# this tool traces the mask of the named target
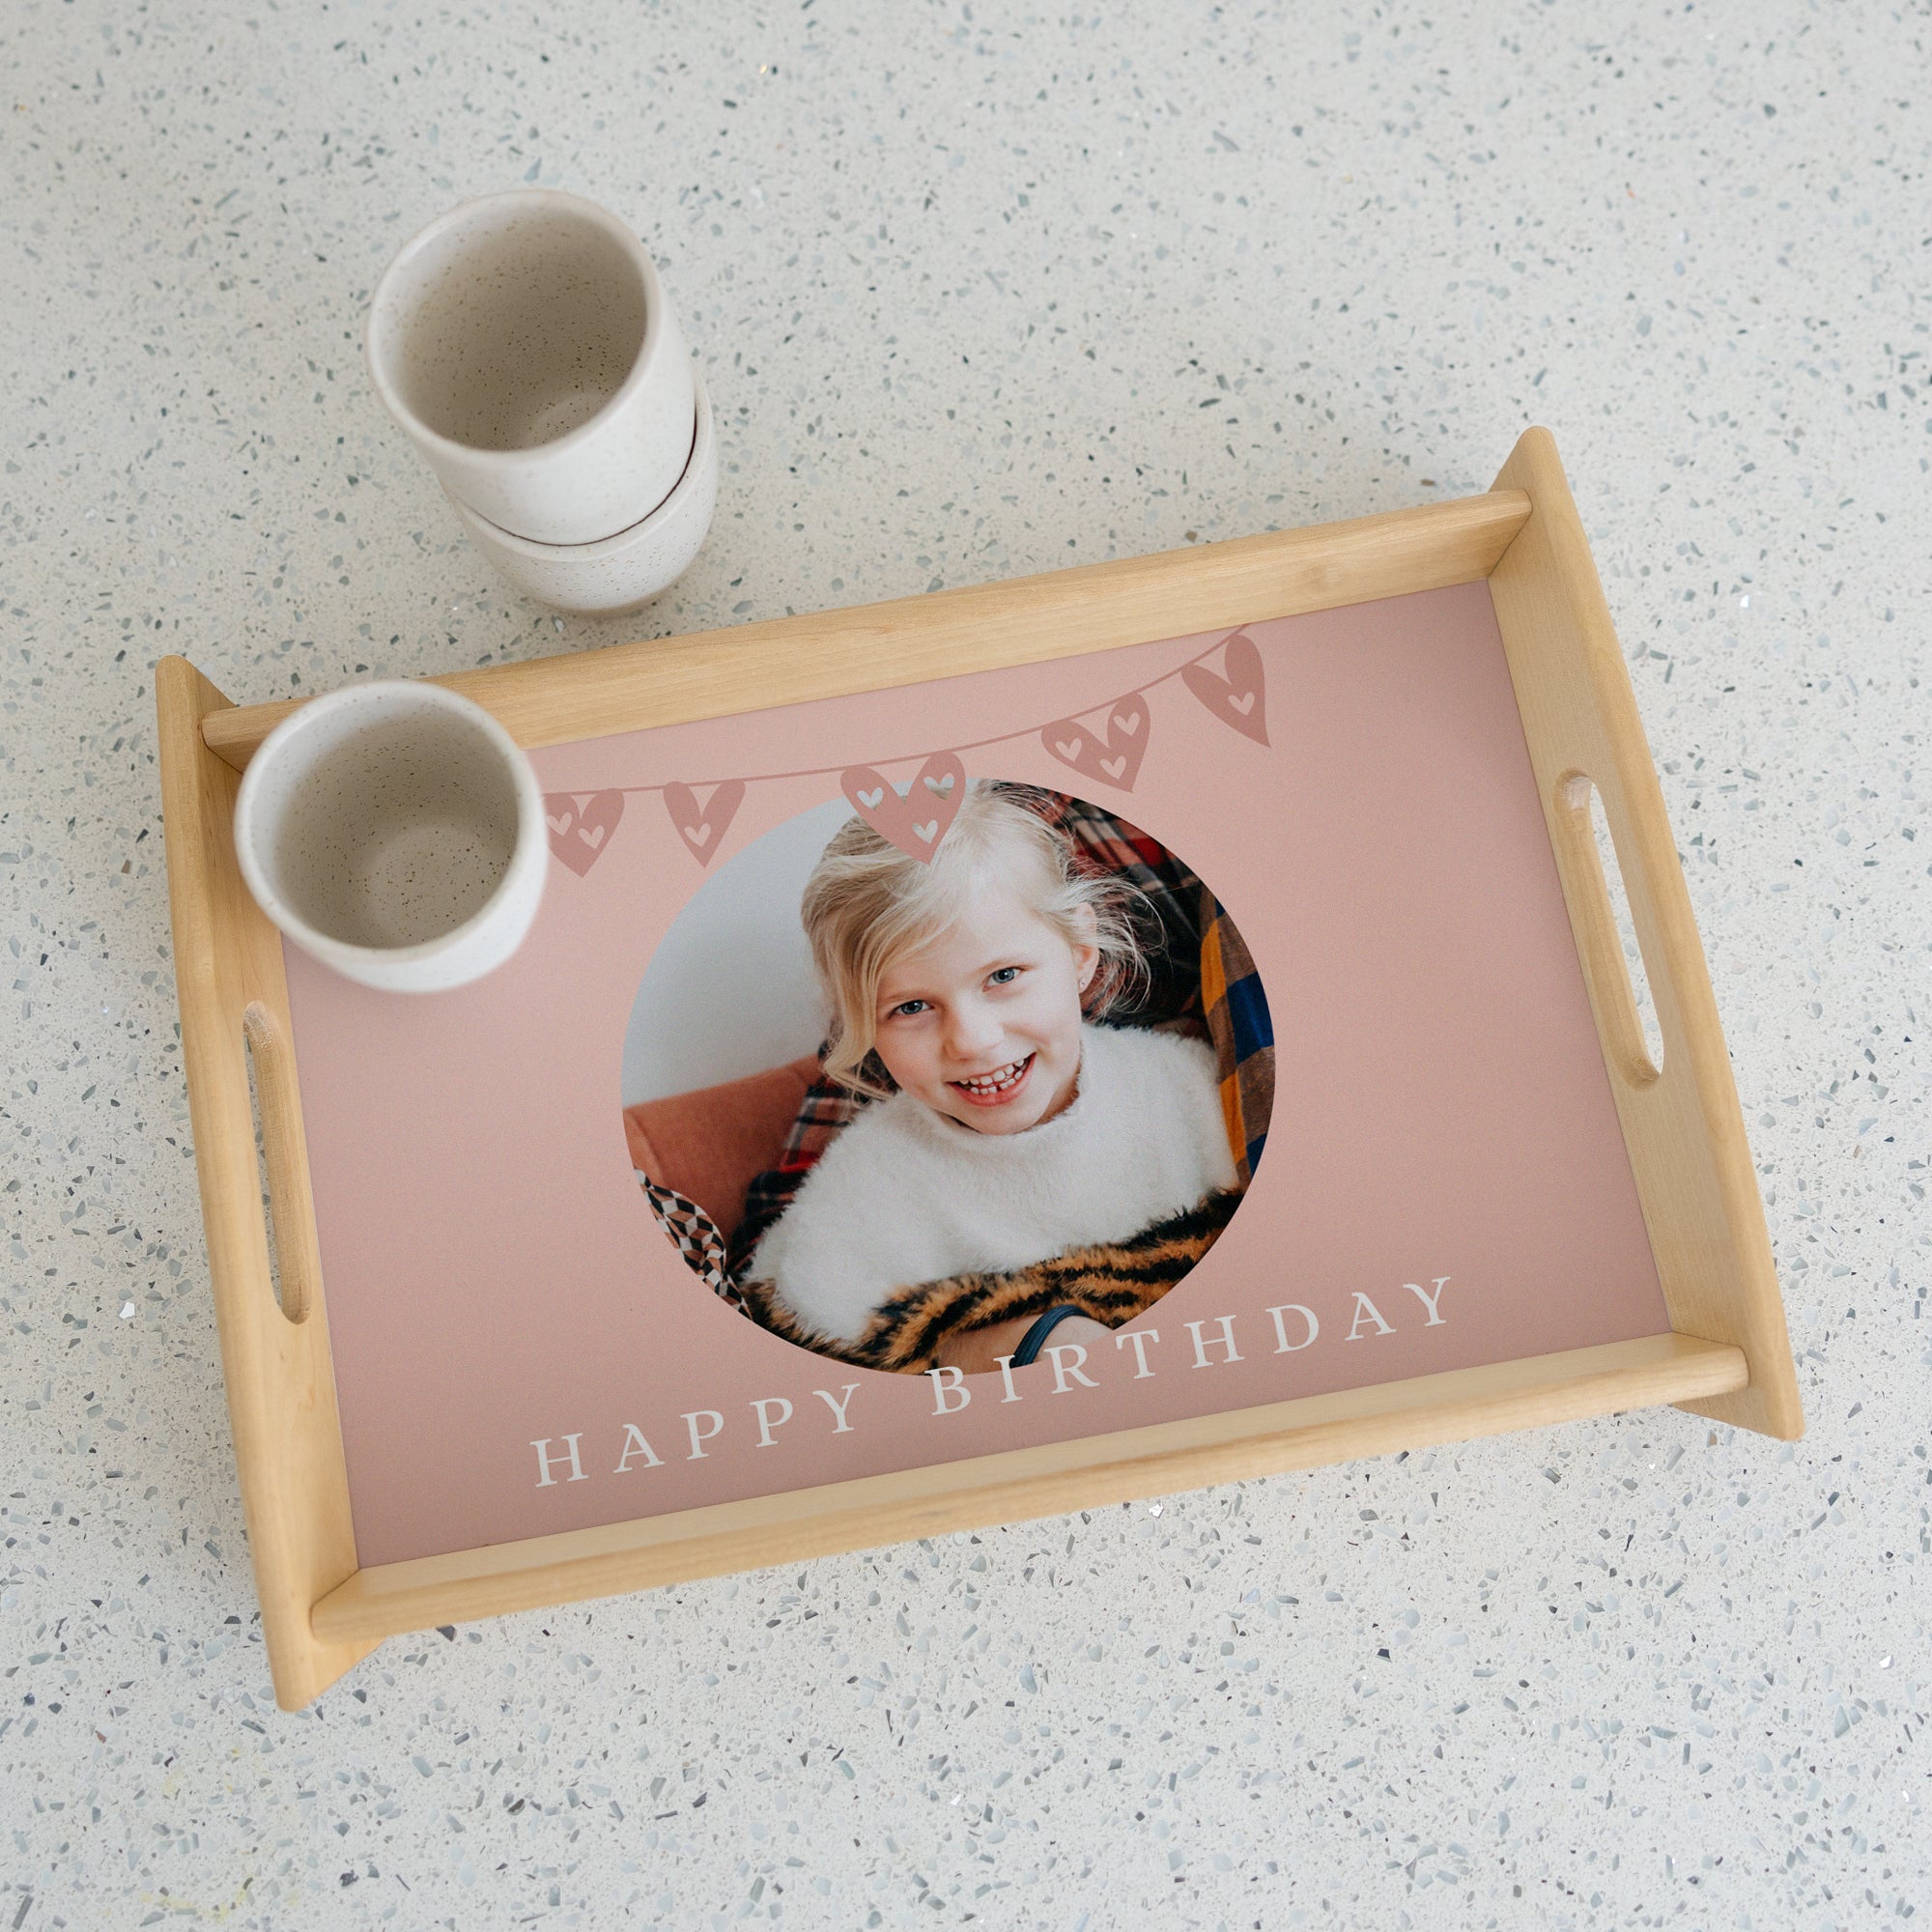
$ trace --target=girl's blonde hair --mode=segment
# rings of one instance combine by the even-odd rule
[[[973,886],[990,873],[1072,945],[1095,944],[1100,963],[1082,999],[1087,1015],[1094,1018],[1133,1002],[1150,979],[1138,923],[1153,917],[1145,894],[1124,880],[1083,867],[1070,840],[1048,819],[1059,800],[1042,789],[1001,781],[971,781],[957,814],[930,863],[910,856],[855,815],[829,842],[803,891],[801,914],[831,1015],[825,1071],[855,1093],[880,1097],[895,1090],[874,1051],[878,985],[892,961],[937,939],[956,919]]]

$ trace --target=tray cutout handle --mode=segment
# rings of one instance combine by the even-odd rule
[[[293,1079],[293,1046],[266,1005],[252,1000],[242,1011],[242,1038],[262,1192],[270,1280],[281,1315],[294,1325],[306,1321],[312,1303],[311,1284],[302,1257],[286,1255],[277,1237],[277,1226],[288,1226],[297,1202],[302,1199],[297,1173],[296,1135],[290,1130],[299,1120]]]
[[[1650,1087],[1662,1076],[1665,1049],[1651,992],[1652,980],[1632,917],[1616,841],[1608,824],[1600,791],[1590,776],[1573,769],[1557,781],[1555,799],[1566,865],[1573,877],[1582,879],[1581,913],[1585,935],[1585,970],[1606,1019],[1611,1056],[1618,1072],[1634,1088]]]

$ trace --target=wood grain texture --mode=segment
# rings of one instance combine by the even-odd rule
[[[1298,1400],[612,1525],[364,1569],[314,1605],[315,1630],[324,1641],[365,1641],[412,1630],[1052,1514],[1095,1508],[1208,1485],[1743,1388],[1747,1371],[1739,1350],[1669,1334]]]
[[[1284,531],[900,600],[457,673],[434,680],[481,703],[527,749],[1059,658],[1475,581],[1488,575],[1529,513],[1525,496],[1505,491],[1304,529]],[[299,704],[287,702],[213,710],[203,723],[206,743],[239,771],[267,733]]]
[[[228,701],[184,659],[167,657],[156,672],[164,827],[184,1055],[212,1282],[242,1497],[272,1679],[282,1707],[299,1709],[373,1647],[373,1639],[316,1639],[309,1615],[313,1603],[355,1572],[355,1557],[308,1176],[279,936],[250,899],[238,872],[230,829],[238,775],[204,748],[202,722]],[[278,1306],[272,1286],[243,1029],[252,1033],[285,1298],[304,1316],[292,1321]]]
[[[1803,1411],[1771,1246],[1721,1027],[1686,885],[1624,661],[1582,528],[1549,432],[1529,429],[1499,474],[1496,487],[1527,491],[1533,511],[1489,580],[1515,691],[1667,1308],[1675,1330],[1741,1347],[1751,1370],[1747,1389],[1677,1400],[1702,1414],[1786,1439],[1803,1435]],[[1580,778],[1595,782],[1611,835],[1657,1009],[1664,1064],[1654,1073],[1635,1033],[1622,951],[1612,925]]]

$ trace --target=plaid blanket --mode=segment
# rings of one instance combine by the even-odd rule
[[[1244,941],[1217,900],[1204,890],[1203,935],[1200,955],[1201,994],[1220,1070],[1220,1095],[1240,1188],[1245,1188],[1260,1159],[1273,1104],[1275,1058],[1271,1020],[1263,984]]]
[[[1184,861],[1120,815],[1064,795],[1048,794],[1055,802],[1055,819],[1086,866],[1125,879],[1145,894],[1156,929],[1144,934],[1150,983],[1128,1017],[1133,1025],[1170,1027],[1207,1037],[1217,1050],[1223,1111],[1237,1170],[1237,1194],[1251,1179],[1264,1143],[1273,1091],[1273,1036],[1265,996],[1247,947],[1219,902]],[[805,1094],[777,1163],[751,1182],[743,1219],[727,1245],[700,1208],[665,1188],[645,1183],[652,1207],[694,1269],[722,1296],[758,1320],[739,1289],[759,1239],[789,1207],[805,1178],[836,1136],[870,1101],[822,1074]],[[1214,1221],[1208,1239],[1226,1222],[1225,1210]]]

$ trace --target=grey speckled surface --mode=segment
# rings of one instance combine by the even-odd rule
[[[0,1752],[0,1927],[805,1925],[1830,1927],[1932,1908],[1926,1158],[1932,826],[1924,814],[1928,390],[1926,18],[1887,5],[1123,7],[577,4],[564,8],[11,0],[0,21],[0,812],[7,991]],[[246,698],[763,616],[1371,510],[1483,487],[1526,420],[1556,429],[1603,569],[1685,857],[1761,1170],[1811,1428],[1788,1447],[1659,1411],[392,1642],[304,1716],[273,1710],[241,1528],[176,1050],[149,667],[176,648]],[[713,541],[643,620],[562,625],[497,590],[360,373],[360,307],[394,244],[458,195],[528,180],[582,189],[634,218],[660,260],[719,402],[725,466]]]

